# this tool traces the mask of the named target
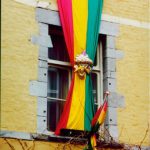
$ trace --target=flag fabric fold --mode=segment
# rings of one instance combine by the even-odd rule
[[[96,134],[99,130],[100,127],[104,122],[106,115],[108,107],[108,98],[109,92],[107,92],[109,91],[105,92],[104,101],[103,105],[101,105],[95,114],[91,122],[91,126],[92,126],[91,130],[89,134],[87,149],[84,150],[90,150],[88,149],[92,150],[96,150],[96,144],[97,146],[96,141]],[[94,137],[95,139],[95,140],[93,139]]]
[[[99,30],[103,3],[103,0],[66,0],[57,0],[60,18],[66,43],[67,49],[72,67],[74,67],[75,63],[75,58],[79,55],[85,51],[89,58],[94,62],[97,46]],[[61,129],[69,129],[78,130],[91,131],[91,121],[95,113],[94,110],[94,103],[92,91],[92,83],[91,74],[86,74],[84,79],[79,78],[79,76],[73,70],[73,75],[71,84],[66,101],[63,112],[57,125],[55,133],[57,135],[59,135]]]

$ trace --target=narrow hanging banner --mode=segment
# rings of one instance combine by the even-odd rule
[[[70,60],[73,70],[73,75],[71,84],[69,92],[66,101],[63,112],[60,119],[55,132],[56,135],[59,135],[61,129],[69,129],[91,131],[91,121],[94,115],[94,102],[92,92],[92,82],[90,73],[92,69],[97,47],[99,30],[102,10],[103,0],[58,0],[58,6],[60,17],[68,53],[70,58]]]

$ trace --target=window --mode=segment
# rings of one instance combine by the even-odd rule
[[[48,83],[47,88],[48,86],[47,101],[47,127],[48,131],[50,131],[54,132],[55,130],[61,114],[63,110],[63,108],[65,101],[69,88],[71,81],[71,76],[72,74],[71,69],[72,71],[71,66],[69,62],[69,57],[66,48],[65,41],[63,36],[63,32],[61,28],[61,27],[50,25],[49,28],[49,34],[51,37],[53,48],[49,48],[48,51]],[[102,61],[102,41],[99,39],[97,50],[97,53],[95,58],[94,65],[92,73],[93,87],[93,92],[95,105],[95,109],[102,103],[103,95],[103,88],[102,84],[103,80]]]
[[[61,27],[49,25],[49,34],[50,34],[53,46],[53,47],[48,49],[48,82],[47,105],[47,111],[48,109],[47,116],[47,129],[50,131],[55,131],[57,123],[58,123],[60,116],[63,110],[63,108],[68,91],[71,80],[71,66],[69,62],[69,57],[67,52],[62,30]]]

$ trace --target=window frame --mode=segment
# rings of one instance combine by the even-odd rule
[[[96,61],[97,62],[95,66],[93,66],[92,73],[95,73],[97,76],[97,103],[94,104],[97,105],[98,108],[103,102],[103,54],[102,56],[103,50],[103,46],[104,42],[103,44],[101,40],[99,37],[97,48]],[[68,82],[69,86],[71,82],[71,77],[72,67],[70,63],[70,62],[63,61],[51,59],[49,57],[47,60],[48,64],[48,68],[51,67],[61,68],[62,69],[69,70],[70,67],[71,69],[69,72],[68,70],[69,74],[69,84]],[[50,99],[54,99],[60,101],[66,101],[65,99],[49,97],[46,98]],[[56,36],[58,32],[60,33],[60,31],[58,31],[57,33],[57,27],[53,26],[55,29],[55,31],[51,33],[54,35],[56,31]],[[52,34],[48,35],[51,36],[51,35]],[[66,52],[67,54],[67,49]],[[100,37],[100,35],[98,36]],[[50,50],[49,48],[48,50]],[[51,130],[50,132],[52,132]],[[50,29],[50,26],[49,27]]]
[[[119,24],[107,21],[102,19],[100,28],[99,32],[100,34],[104,34],[106,37],[106,46],[105,51],[103,55],[106,59],[105,58],[103,62],[104,66],[103,73],[104,71],[103,78],[103,85],[104,91],[108,90],[113,93],[112,97],[114,98],[109,98],[109,104],[106,122],[105,125],[106,125],[108,130],[109,130],[112,137],[117,137],[118,135],[117,128],[116,115],[116,108],[119,107],[123,107],[124,105],[124,97],[116,92],[116,67],[115,63],[117,59],[123,55],[119,50],[115,51],[115,40],[117,35],[118,37],[119,29]],[[48,25],[52,25],[61,26],[61,25],[58,12],[47,9],[41,8],[36,8],[36,19],[39,24],[39,30],[40,28],[39,36],[32,36],[31,40],[33,44],[38,44],[40,48],[39,49],[39,71],[42,67],[44,70],[48,67],[47,64],[47,55],[48,47],[52,47],[50,36],[49,38],[48,31]],[[44,111],[48,111],[46,109],[46,93],[47,93],[45,88],[46,86],[46,82],[45,78],[41,72],[39,77],[37,81],[30,81],[30,95],[36,96],[38,97],[38,101],[37,122],[37,133],[42,134],[40,133],[47,135],[46,130],[46,119],[45,114],[41,113]],[[43,105],[42,109],[41,110],[39,103],[40,105],[42,101]],[[119,104],[116,100],[120,99],[119,100]],[[43,74],[46,74],[45,70]],[[110,117],[112,121],[110,123]],[[51,136],[53,135],[51,134],[47,134]],[[39,88],[41,89],[39,92]],[[113,131],[116,130],[116,132]],[[39,100],[42,99],[44,100]]]
[[[37,120],[37,129],[34,133],[24,132],[20,132],[5,130],[2,131],[1,137],[7,137],[23,139],[29,140],[38,139],[43,139],[43,134],[45,140],[48,137],[56,138],[57,137],[53,135],[53,133],[47,131],[46,126],[46,116],[45,116],[47,109],[46,103],[47,103],[46,95],[47,93],[47,55],[48,47],[52,47],[51,40],[51,39],[47,33],[48,33],[48,25],[50,24],[54,25],[61,26],[59,15],[57,11],[53,11],[49,9],[45,8],[39,8],[37,7],[35,11],[36,16],[36,20],[38,24],[39,28],[39,34],[37,35],[32,35],[30,40],[32,44],[34,44],[38,45],[39,49],[39,54],[37,60],[38,66],[38,75],[37,79],[31,79],[29,82],[29,95],[31,96],[35,96],[37,99],[37,112],[36,116]],[[121,59],[124,57],[124,53],[120,50],[116,50],[115,47],[115,40],[119,33],[119,30],[120,24],[114,22],[110,22],[109,18],[108,18],[104,16],[102,18],[100,30],[99,34],[100,33],[106,35],[106,46],[105,51],[103,55],[107,58],[102,62],[104,63],[103,86],[105,91],[106,89],[110,91],[112,96],[110,97],[109,98],[109,104],[107,116],[106,125],[107,129],[112,137],[113,137],[117,140],[119,135],[118,133],[118,129],[116,121],[117,121],[117,116],[116,109],[119,108],[125,107],[125,99],[123,95],[116,92],[116,73],[115,64],[116,63],[111,64],[110,62],[113,58],[115,63],[116,62],[117,59]],[[70,138],[57,136],[60,139],[65,139],[63,138],[70,140]],[[109,119],[113,120],[110,123]],[[111,86],[108,84],[111,83]],[[106,137],[107,139],[107,134]]]

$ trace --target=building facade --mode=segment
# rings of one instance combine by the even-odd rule
[[[51,72],[53,72],[55,77],[59,76],[59,72],[64,66],[70,68],[67,63],[60,67],[55,67],[62,65],[62,62],[59,64],[51,58],[52,54],[49,52],[54,46],[56,38],[52,38],[55,33],[62,34],[56,0],[35,2],[35,1],[3,0],[2,3],[2,37],[1,60],[1,132],[0,145],[1,149],[10,149],[10,144],[17,149],[21,148],[22,146],[26,148],[33,147],[36,149],[56,149],[61,143],[38,141],[28,141],[44,135],[52,135],[53,126],[47,126],[47,117],[48,105],[47,100],[48,94],[53,94],[57,95],[57,86],[53,89],[53,93],[51,93],[51,87],[47,87],[50,80]],[[97,61],[100,63],[99,70],[95,69],[95,74],[99,77],[96,82],[97,94],[98,98],[102,99],[102,95],[103,91],[108,90],[112,93],[109,99],[110,101],[107,117],[105,125],[113,138],[122,143],[147,147],[150,145],[149,132],[149,91],[149,44],[150,40],[149,33],[150,26],[149,9],[149,0],[141,1],[130,0],[123,1],[113,0],[105,0],[103,8],[102,21],[100,32],[101,40],[99,42],[99,53]],[[63,101],[64,98],[63,93],[60,97],[56,96],[52,97]],[[72,76],[64,71],[64,76],[68,76],[66,80]],[[72,149],[80,149],[81,147],[71,145]],[[56,115],[51,119],[56,122]],[[68,59],[63,57],[56,55],[61,59]],[[51,105],[56,108],[57,105]],[[56,82],[54,85],[60,84]],[[68,88],[64,87],[65,91]],[[62,93],[67,92],[62,90]],[[102,103],[99,100],[98,104]]]

